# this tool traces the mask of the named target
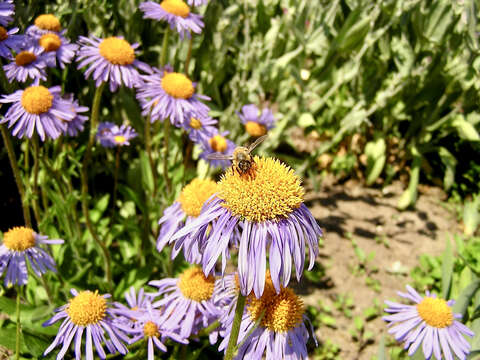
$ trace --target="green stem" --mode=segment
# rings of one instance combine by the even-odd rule
[[[20,355],[21,335],[20,312],[20,287],[17,287],[16,309],[16,342],[15,359],[18,360],[20,359]]]
[[[193,41],[193,36],[190,36],[189,45],[187,55],[185,62],[185,69],[184,67],[185,74],[188,78],[190,60],[191,60],[192,51]]]
[[[33,194],[34,194],[33,201],[33,210],[35,219],[37,223],[37,228],[39,227],[40,221],[40,213],[39,209],[38,200],[40,197],[38,190],[38,184],[39,162],[39,148],[38,139],[35,133],[32,139],[32,142],[34,146],[34,170],[33,168],[34,173]]]
[[[246,300],[246,296],[244,296],[240,293],[239,293],[236,306],[234,319],[233,320],[232,328],[230,334],[228,345],[224,359],[225,360],[232,360],[236,351],[236,347],[240,328],[241,322],[243,315]]]
[[[170,120],[167,118],[168,119],[164,119],[164,145],[165,149],[163,163],[163,169],[167,195],[171,194],[171,181],[169,177],[168,170],[169,145]]]
[[[21,200],[24,220],[27,227],[32,228],[30,213],[30,209],[28,207],[25,196],[25,192],[21,178],[14,150],[7,131],[4,125],[0,125],[0,129],[2,136],[5,145],[14,177]]]
[[[98,124],[101,95],[106,84],[104,81],[96,90],[93,101],[90,123],[90,135],[81,168],[82,210],[84,215],[87,228],[95,242],[101,250],[105,261],[105,270],[107,285],[111,290],[112,283],[111,264],[110,254],[107,247],[99,237],[91,222],[89,213],[88,202],[88,167],[92,154],[92,149]]]
[[[150,112],[146,120],[145,129],[144,128],[145,133],[144,135],[145,139],[145,143],[147,155],[149,160],[150,166],[152,173],[154,182],[153,195],[152,197],[155,198],[156,197],[157,189],[157,173],[155,163],[153,159],[151,148],[151,139],[150,135],[151,131],[151,112]]]
[[[170,29],[168,25],[167,26],[164,35],[163,39],[161,55],[160,62],[160,64],[162,68],[165,66],[167,58],[168,41],[170,32]]]
[[[119,146],[117,146],[115,158],[115,162],[114,179],[113,198],[113,207],[117,206],[116,205],[117,190],[118,182],[118,175],[120,159],[120,151],[121,147]]]

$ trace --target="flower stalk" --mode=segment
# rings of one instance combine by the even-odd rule
[[[246,301],[246,296],[239,293],[235,310],[235,314],[230,335],[229,341],[224,360],[232,360],[234,356],[237,349],[237,342],[242,318]]]

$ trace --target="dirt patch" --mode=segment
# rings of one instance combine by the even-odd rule
[[[305,202],[325,232],[324,245],[321,249],[319,262],[325,269],[325,276],[321,284],[307,284],[303,290],[305,303],[319,308],[331,308],[331,315],[335,320],[334,328],[321,325],[316,334],[321,343],[331,341],[340,347],[341,351],[335,358],[342,359],[370,359],[377,353],[379,340],[386,331],[385,324],[381,318],[384,299],[396,299],[396,292],[404,290],[406,284],[411,283],[410,272],[417,265],[420,254],[440,255],[445,247],[445,238],[461,230],[453,212],[445,203],[445,194],[438,188],[422,187],[414,210],[400,212],[395,207],[403,190],[399,182],[382,190],[367,188],[356,182],[350,182],[340,185],[325,181],[320,192],[309,192]],[[366,319],[365,310],[374,306],[376,300],[379,305],[378,315],[373,320],[365,321],[365,330],[374,333],[371,341],[355,341],[349,331],[355,328],[353,319],[357,316]],[[349,310],[338,306],[339,301],[343,296],[353,300]],[[362,265],[361,257],[358,249],[366,255],[373,252],[374,257]],[[349,311],[353,314],[351,318],[346,315]]]

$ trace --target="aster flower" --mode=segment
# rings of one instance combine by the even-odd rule
[[[16,52],[25,47],[27,41],[25,35],[16,35],[20,28],[16,27],[8,30],[1,26],[0,27],[0,56],[11,60],[12,55],[11,52],[12,50]]]
[[[0,248],[0,277],[6,270],[6,274],[4,282],[6,286],[13,284],[25,285],[28,281],[27,260],[35,273],[40,276],[48,270],[56,272],[56,266],[52,257],[44,250],[37,245],[42,244],[61,244],[65,241],[61,239],[48,239],[48,236],[38,234],[29,228],[23,227],[15,227],[4,233],[3,242]]]
[[[218,133],[218,129],[214,126],[218,123],[218,121],[210,117],[201,118],[191,117],[189,121],[185,121],[183,125],[184,129],[188,131],[190,139],[195,142],[199,142],[204,141],[209,138],[214,134]]]
[[[185,122],[193,117],[200,118],[204,118],[208,117],[209,107],[202,103],[199,99],[210,100],[208,96],[200,95],[195,93],[195,84],[188,77],[183,74],[170,71],[166,68],[163,70],[154,69],[154,73],[150,75],[142,76],[143,83],[137,92],[137,98],[140,102],[142,107],[142,115],[147,116],[150,114],[152,122],[169,118],[172,124],[178,127],[182,127]]]
[[[259,137],[264,135],[274,126],[273,124],[275,120],[272,112],[268,108],[263,109],[261,113],[257,106],[253,104],[249,104],[242,107],[241,112],[237,112],[237,114],[245,126],[246,132],[251,136],[255,137]]]
[[[32,47],[26,50],[20,52],[12,59],[12,62],[2,67],[4,68],[5,74],[9,81],[16,80],[20,82],[26,82],[30,78],[34,80],[36,84],[41,80],[46,80],[46,73],[45,69],[47,65],[47,62],[53,58],[53,54],[43,53],[41,49]]]
[[[425,359],[430,359],[434,355],[437,360],[442,359],[442,351],[445,359],[450,360],[454,358],[452,351],[460,359],[465,359],[470,350],[470,345],[464,336],[473,337],[474,333],[466,326],[455,319],[462,319],[462,314],[453,313],[452,307],[454,300],[446,301],[427,291],[425,297],[420,296],[413,288],[407,285],[407,293],[398,292],[398,295],[416,304],[406,305],[389,301],[384,302],[389,306],[384,311],[391,314],[382,318],[389,323],[389,333],[394,335],[396,340],[404,342],[404,348],[408,350],[408,355],[412,356],[423,343],[422,348]]]
[[[34,25],[28,27],[25,33],[29,36],[35,37],[39,37],[47,33],[56,33],[58,34],[61,30],[61,23],[55,15],[51,14],[42,14],[37,17],[34,21]]]
[[[72,110],[72,103],[61,98],[60,93],[61,89],[60,86],[49,88],[39,85],[29,87],[24,90],[18,90],[12,94],[5,95],[0,99],[0,103],[13,103],[6,113],[4,118],[0,120],[0,124],[8,122],[8,127],[15,125],[12,134],[22,139],[25,135],[31,139],[35,128],[43,142],[45,139],[45,135],[53,140],[66,131],[68,122],[75,118],[76,114]]]
[[[75,136],[84,129],[84,123],[88,120],[88,116],[82,115],[80,113],[88,112],[89,108],[87,107],[79,105],[78,100],[74,99],[73,94],[69,94],[64,96],[64,100],[69,102],[71,105],[71,110],[75,115],[73,119],[66,122],[67,127],[66,128],[65,133],[71,136]]]
[[[304,313],[303,301],[290,289],[282,287],[278,294],[275,289],[270,278],[267,277],[264,294],[258,299],[253,293],[247,297],[246,305],[242,319],[237,344],[241,344],[235,359],[263,360],[261,359],[271,360],[284,359],[295,360],[309,359],[306,344],[310,336],[309,332],[305,325],[308,319]],[[232,301],[224,315],[220,320],[225,328],[225,336],[219,347],[219,351],[226,350],[230,337],[235,311],[236,301]],[[258,320],[260,325],[255,327]],[[310,325],[312,334],[314,329]]]
[[[206,161],[214,167],[219,167],[226,168],[231,164],[230,160],[209,159],[208,156],[212,154],[231,155],[237,146],[230,140],[225,137],[230,133],[227,131],[221,133],[220,134],[216,128],[210,135],[209,137],[203,137],[198,140],[201,140],[200,144],[203,151],[199,156]]]
[[[322,232],[312,215],[303,202],[304,191],[297,176],[291,168],[275,159],[255,156],[253,165],[248,173],[242,173],[233,168],[229,168],[218,183],[219,190],[216,198],[205,204],[200,215],[173,235],[171,241],[175,241],[189,235],[201,244],[205,244],[202,254],[202,264],[205,275],[213,272],[218,258],[222,257],[222,274],[224,273],[231,246],[239,248],[238,257],[238,267],[240,286],[243,295],[247,295],[253,290],[258,297],[262,295],[264,289],[267,259],[268,254],[270,271],[275,288],[279,293],[280,285],[287,286],[290,280],[292,269],[292,257],[297,279],[300,280],[304,268],[305,248],[307,244],[310,259],[309,270],[313,267],[315,259],[319,252],[318,239]],[[200,231],[207,225],[212,225],[208,233]]]
[[[190,31],[200,34],[204,25],[201,15],[191,13],[188,5],[183,0],[164,0],[159,4],[152,1],[147,1],[140,4],[139,7],[144,13],[143,17],[156,20],[165,20],[169,23],[171,30],[176,29],[181,39],[183,39],[185,35],[190,39]]]
[[[127,349],[122,342],[128,342],[128,338],[123,331],[117,325],[114,321],[115,315],[113,310],[106,299],[110,297],[110,294],[99,295],[97,291],[93,292],[88,290],[79,292],[72,288],[70,292],[75,297],[70,299],[68,304],[62,306],[56,310],[56,314],[49,320],[44,323],[43,326],[49,326],[62,319],[64,319],[53,342],[44,352],[44,356],[53,350],[57,346],[61,345],[62,347],[56,358],[58,360],[64,358],[73,340],[76,360],[81,358],[82,337],[85,332],[85,347],[86,355],[86,359],[93,359],[93,347],[101,359],[106,359],[106,354],[101,344],[104,343],[110,353],[116,353],[127,354]]]
[[[166,353],[167,349],[162,342],[164,339],[169,338],[177,342],[184,344],[188,344],[188,340],[180,336],[177,328],[177,332],[164,328],[164,323],[160,321],[161,317],[161,311],[152,308],[150,303],[147,303],[145,311],[135,316],[136,320],[136,327],[123,329],[128,333],[133,335],[133,337],[129,342],[132,344],[143,339],[147,340],[148,354],[148,360],[154,360],[154,346]]]
[[[147,310],[147,305],[151,303],[149,297],[145,296],[144,289],[140,288],[138,296],[133,286],[125,293],[125,297],[128,307],[116,301],[114,304],[115,308],[116,306],[115,313],[120,316],[116,319],[121,323],[127,324],[132,327],[138,326],[138,314],[143,315]]]
[[[4,0],[0,1],[0,24],[1,26],[5,26],[12,21],[13,21],[13,18],[15,7],[14,3],[13,5],[13,0]]]
[[[213,293],[215,282],[215,278],[211,275],[207,278],[199,267],[191,267],[186,270],[177,278],[168,278],[157,281],[150,281],[149,285],[153,286],[158,288],[158,292],[152,295],[164,297],[162,299],[152,303],[153,308],[162,308],[162,315],[159,321],[165,329],[175,332],[180,327],[180,338],[187,338],[193,334],[197,334],[199,330],[207,327],[217,320],[220,315],[220,310],[213,301]],[[216,343],[218,336],[218,331],[212,331],[209,335],[210,344]]]
[[[189,223],[194,219],[199,216],[202,208],[206,200],[210,198],[217,190],[217,184],[213,181],[209,179],[200,179],[196,178],[183,188],[179,198],[172,205],[165,209],[163,217],[159,220],[160,232],[157,241],[157,250],[161,252],[165,245],[170,243],[172,235],[182,227],[185,223]],[[191,245],[191,237],[187,236],[177,241],[177,245],[172,250],[172,258],[176,257],[185,242],[185,249],[189,249],[184,254],[186,260],[190,263],[199,263],[201,259],[201,252],[200,245],[196,241]],[[206,227],[201,231],[208,231]]]
[[[99,123],[97,134],[97,140],[105,147],[110,148],[118,146],[123,146],[130,145],[129,139],[130,140],[138,136],[136,132],[131,126],[127,125],[123,125],[119,126],[113,123],[109,122]]]
[[[53,54],[47,60],[47,65],[50,67],[55,67],[58,60],[60,68],[63,69],[65,68],[65,64],[71,63],[79,46],[71,43],[63,36],[67,30],[64,30],[58,33],[49,32],[42,35],[38,37],[36,47],[43,52]]]
[[[135,50],[140,44],[131,44],[120,37],[111,37],[103,39],[93,36],[89,38],[81,36],[79,41],[80,47],[77,57],[78,65],[78,69],[88,66],[84,76],[88,78],[91,74],[96,83],[97,88],[103,82],[109,82],[110,89],[113,93],[119,86],[124,85],[130,88],[138,85],[141,81],[140,75],[137,69],[151,74],[151,69],[149,65],[136,59]]]
[[[188,5],[193,6],[199,6],[204,5],[208,3],[208,0],[189,0],[187,1]]]

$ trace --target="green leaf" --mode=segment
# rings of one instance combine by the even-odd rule
[[[480,218],[479,215],[480,196],[476,195],[473,200],[466,200],[464,204],[463,215],[463,223],[464,229],[463,229],[465,236],[469,236],[473,235],[478,226]]]
[[[366,144],[365,149],[365,153],[367,157],[367,180],[366,178],[367,185],[372,185],[380,175],[382,171],[386,161],[386,146],[384,138],[379,138],[375,141],[372,141]]]
[[[382,334],[381,338],[380,338],[378,350],[377,355],[377,360],[388,360],[386,348],[385,343],[385,334]]]
[[[140,164],[141,176],[142,184],[146,190],[147,193],[152,193],[154,188],[154,184],[153,175],[150,166],[149,160],[147,155],[144,152],[140,153]]]
[[[310,126],[315,126],[316,123],[315,122],[314,118],[311,113],[302,113],[298,119],[298,126],[299,126],[305,129],[306,128]]]
[[[459,115],[457,116],[456,116],[452,123],[452,124],[456,129],[460,138],[461,138],[468,141],[478,141],[480,140],[480,136],[473,125],[470,122],[466,121],[463,115]]]
[[[5,328],[0,328],[0,345],[6,347],[6,348],[11,350],[15,350],[16,340],[16,327],[14,326],[10,326]]]
[[[413,159],[409,185],[408,187],[401,196],[397,205],[400,210],[403,210],[412,205],[416,202],[417,194],[417,188],[419,181],[420,170],[421,162],[421,156],[415,148],[412,151]]]
[[[480,287],[480,280],[475,280],[461,292],[459,297],[456,299],[456,303],[454,304],[452,309],[454,313],[458,313],[462,314],[463,320],[465,321],[467,317],[467,309],[475,294]]]
[[[446,246],[443,254],[442,265],[442,295],[443,299],[450,299],[450,294],[452,279],[454,262],[454,258],[451,243],[447,237],[446,242]]]
[[[442,162],[446,169],[445,168],[444,180],[443,185],[444,183],[444,189],[447,190],[454,184],[455,178],[455,171],[457,163],[457,159],[444,147],[440,147],[438,150],[440,158]]]

